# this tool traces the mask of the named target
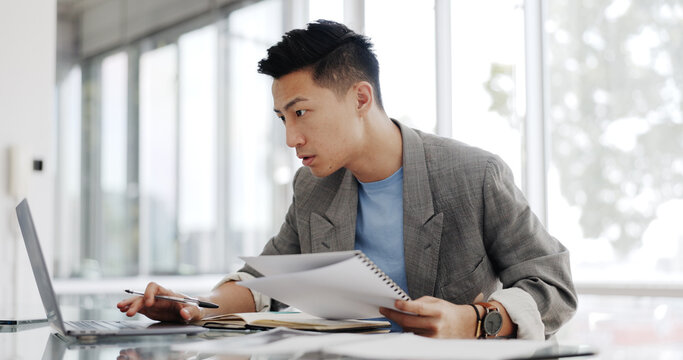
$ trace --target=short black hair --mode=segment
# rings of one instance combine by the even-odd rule
[[[320,86],[331,89],[340,96],[344,95],[353,84],[359,81],[367,81],[372,85],[378,106],[383,108],[379,83],[379,65],[369,38],[354,32],[344,25],[333,21],[321,19],[308,24],[306,29],[298,29],[292,30],[283,35],[282,40],[267,50],[267,57],[261,60],[258,65],[258,72],[271,76],[275,79],[302,69],[311,68],[314,82]]]

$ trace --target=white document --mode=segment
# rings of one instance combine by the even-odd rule
[[[408,333],[370,334],[358,334],[348,333],[326,334],[300,331],[282,328],[278,328],[260,333],[215,340],[176,345],[171,348],[175,351],[192,352],[204,354],[259,355],[274,354],[288,355],[314,352],[371,359],[420,359],[424,360],[459,359],[484,360],[519,358],[529,357],[539,349],[550,345],[546,343],[537,341],[513,340],[452,340],[427,338]]]
[[[346,251],[344,252],[248,257],[241,257],[245,262],[264,275],[264,277],[241,281],[239,284],[267,295],[307,313],[324,318],[333,319],[360,319],[381,317],[379,307],[395,308],[394,301],[398,299],[409,300],[408,295],[379,269],[360,251]]]
[[[353,251],[344,251],[321,253],[301,254],[279,255],[269,255],[248,257],[244,256],[240,257],[242,260],[265,276],[297,272],[316,269],[324,266],[331,265],[353,257],[359,252]]]
[[[191,352],[215,355],[223,354],[232,355],[259,355],[282,354],[303,354],[309,352],[315,352],[327,346],[357,341],[362,338],[370,335],[347,333],[328,334],[282,328],[277,328],[272,330],[241,336],[228,337],[223,339],[180,344],[172,346],[172,351]]]
[[[550,345],[540,341],[514,340],[474,340],[434,339],[415,335],[411,333],[376,335],[364,341],[358,341],[351,343],[340,343],[323,346],[323,352],[330,354],[372,359],[421,359],[425,360],[458,359],[485,360],[521,358],[529,357],[542,348]]]

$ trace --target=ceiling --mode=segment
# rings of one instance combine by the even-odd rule
[[[57,10],[59,16],[76,16],[80,14],[87,9],[110,0],[57,0]]]

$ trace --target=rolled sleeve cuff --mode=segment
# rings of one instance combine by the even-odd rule
[[[269,311],[271,306],[271,297],[256,291],[249,289],[251,292],[254,300],[255,306],[256,311]],[[220,286],[227,282],[234,281],[240,281],[247,280],[255,278],[254,276],[248,273],[244,272],[239,272],[227,275],[216,284],[212,290],[214,290]]]
[[[496,291],[489,297],[489,301],[497,301],[502,304],[513,322],[517,325],[517,338],[528,340],[545,340],[545,327],[541,320],[541,316],[536,303],[533,299],[530,294],[521,289],[513,287]]]

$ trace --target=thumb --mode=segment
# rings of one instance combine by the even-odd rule
[[[183,320],[187,323],[193,322],[196,321],[201,320],[202,317],[200,309],[198,307],[189,305],[191,306],[184,306],[180,311],[180,315]]]
[[[482,302],[484,301],[484,297],[483,293],[479,293],[476,298],[475,298],[473,302],[476,303]]]

